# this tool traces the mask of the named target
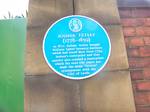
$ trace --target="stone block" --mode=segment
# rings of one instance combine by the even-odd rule
[[[106,72],[99,74],[98,75],[83,81],[82,81],[80,89],[81,96],[81,110],[84,112],[135,112],[135,107],[133,98],[131,82],[130,77],[130,73],[127,71],[118,71],[116,72]]]
[[[42,48],[43,39],[46,31],[47,31],[47,27],[41,28],[43,27],[38,27],[40,28],[28,28],[27,33],[26,51],[25,60],[25,74],[30,75],[34,75],[49,74],[54,72],[49,68],[49,67],[46,62],[43,55]]]
[[[105,70],[109,71],[116,70],[127,69],[129,68],[127,55],[126,51],[124,38],[123,36],[122,27],[119,25],[108,25],[110,26],[105,26],[106,29],[110,38],[111,44],[111,53],[110,58],[106,67],[105,66]]]
[[[106,0],[108,1],[102,0],[75,0],[75,14],[88,16],[91,17],[96,20],[102,24],[112,24],[110,25],[115,24],[120,24],[120,19],[118,11],[117,2],[116,0]]]
[[[42,44],[45,33],[46,32],[48,28],[46,27],[43,28],[41,27],[37,28],[29,28],[27,34],[27,39],[26,52],[26,56],[25,73],[28,75],[32,75],[49,74],[54,73],[49,67],[44,58],[42,50]],[[104,70],[106,71],[119,70],[124,69],[128,69],[129,65],[128,66],[128,61],[126,51],[123,35],[121,26],[119,25],[108,25],[110,26],[105,26],[110,37],[112,48],[112,49],[111,53],[110,58]]]
[[[79,98],[80,98],[78,93],[79,89],[79,84],[75,81],[68,80],[56,75],[57,74],[52,74],[54,75],[36,76],[27,76],[25,79],[26,90],[25,91],[25,112],[79,112]]]
[[[100,73],[93,77],[85,80],[80,81],[76,81],[65,79],[55,74],[51,75],[39,76],[26,76],[25,83],[25,112],[58,112],[82,112],[80,111],[87,112],[135,112],[134,100],[133,99],[132,88],[131,84],[130,75],[128,71],[117,71],[115,72],[104,72]]]
[[[29,6],[28,23],[28,27],[43,26],[51,25],[54,22],[62,17],[69,15],[72,15],[73,13],[73,5],[72,0],[30,0],[29,2]]]

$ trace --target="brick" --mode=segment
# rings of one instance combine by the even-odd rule
[[[137,8],[135,9],[133,9],[132,12],[132,17],[150,17],[150,12],[149,14],[150,10],[149,8],[138,8],[140,9]]]
[[[150,45],[150,37],[144,37],[144,41],[145,45]]]
[[[146,79],[150,79],[150,66],[149,68],[145,68],[143,71],[144,78]]]
[[[124,37],[125,36],[135,36],[136,32],[134,28],[132,27],[127,27],[123,28]]]
[[[149,91],[150,89],[150,81],[146,81],[142,82],[138,82],[136,85],[137,90],[140,91]]]
[[[136,111],[139,112],[150,112],[150,107],[140,107],[138,105]]]
[[[134,47],[140,46],[144,46],[144,43],[143,38],[142,38],[134,37],[136,38],[131,38],[129,44],[129,46]]]
[[[145,18],[144,25],[145,26],[150,26],[150,18]]]
[[[131,76],[132,80],[139,80],[143,79],[143,75],[142,70],[132,70],[131,72]]]
[[[136,34],[139,36],[145,36],[145,32],[143,28],[144,27],[140,27],[136,28]]]
[[[131,48],[133,49],[128,49],[127,51],[128,57],[139,57],[139,49],[137,48]]]
[[[133,19],[135,20],[135,26],[144,26],[145,24],[145,18],[137,18]]]
[[[124,27],[128,27],[141,26],[145,23],[145,18],[123,18],[122,17],[121,22]]]
[[[138,68],[149,67],[150,65],[150,58],[129,58],[129,62],[130,68]]]
[[[123,18],[122,20],[121,18],[121,23],[122,25],[127,27],[130,26],[135,26],[135,20],[132,18]]]
[[[132,82],[132,89],[134,94],[137,92],[136,87],[136,85],[134,81],[132,80],[131,84]]]
[[[135,103],[138,105],[143,105],[150,104],[150,92],[145,92],[141,93],[136,93],[135,96]]]
[[[140,55],[141,57],[145,57],[150,56],[150,46],[146,46],[144,47],[140,47],[139,49]]]
[[[136,35],[139,36],[150,36],[150,27],[137,27],[136,30]]]
[[[125,43],[127,49],[129,46],[129,38],[125,37],[127,38],[124,39]]]
[[[121,18],[128,18],[132,17],[132,13],[130,9],[120,9],[119,12]]]

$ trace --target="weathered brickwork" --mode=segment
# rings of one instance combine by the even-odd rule
[[[120,8],[119,10],[121,18],[121,22],[123,27],[124,37],[125,40],[128,57],[129,65],[131,67],[129,67],[131,74],[133,88],[135,100],[136,108],[137,112],[150,112],[150,8]]]

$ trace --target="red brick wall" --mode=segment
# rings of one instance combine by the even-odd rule
[[[122,27],[123,25],[124,38],[125,40],[128,57],[130,68],[133,87],[133,89],[135,100],[136,108],[137,112],[150,112],[150,8],[120,8],[119,11],[121,19]]]

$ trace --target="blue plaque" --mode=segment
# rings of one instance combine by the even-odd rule
[[[70,16],[64,17],[52,24],[45,35],[43,42],[43,49],[44,57],[47,63],[52,70],[63,77],[71,79],[84,79],[93,76],[102,70],[108,61],[108,60],[110,56],[111,49],[111,45],[109,37],[107,33],[103,27],[96,21],[95,20],[85,16],[77,15],[74,15]]]

